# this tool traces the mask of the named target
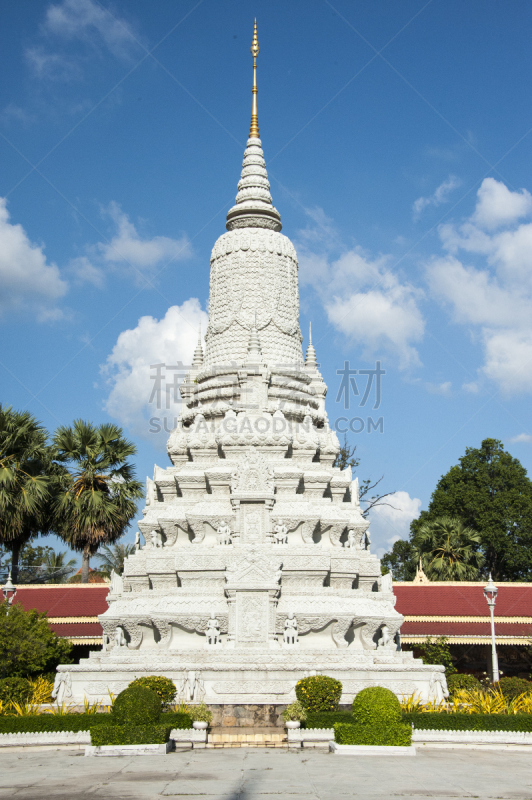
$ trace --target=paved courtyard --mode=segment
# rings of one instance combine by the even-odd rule
[[[269,800],[314,798],[318,800],[336,800],[340,798],[439,798],[443,800],[461,798],[532,798],[532,753],[509,751],[424,750],[414,758],[344,757],[317,751],[295,751],[241,748],[234,749],[183,751],[164,756],[112,758],[85,758],[82,751],[0,752],[0,797],[12,797],[18,800],[39,800],[105,798],[112,800],[131,800],[135,798],[201,798],[205,800]]]

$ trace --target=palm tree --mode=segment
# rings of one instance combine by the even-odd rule
[[[20,549],[29,541],[40,533],[46,532],[49,522],[49,503],[52,483],[51,474],[52,468],[50,448],[47,443],[47,431],[28,411],[18,412],[9,407],[0,405],[0,543],[11,551],[12,558],[11,563],[12,579],[17,584]]]
[[[46,552],[42,563],[43,571],[42,578],[43,582],[58,583],[63,583],[71,574],[75,572],[77,564],[76,559],[72,558],[66,561],[67,556],[67,552],[56,552],[50,548]]]
[[[136,453],[136,446],[124,438],[122,429],[112,424],[94,425],[77,419],[71,427],[59,427],[54,436],[55,458],[66,467],[62,489],[58,494],[54,507],[57,533],[73,548],[83,553],[81,583],[88,583],[89,561],[101,545],[114,542],[122,536],[137,510],[135,501],[143,495],[141,483],[135,480],[134,467],[126,460]]]
[[[97,554],[96,557],[101,563],[99,570],[103,575],[109,577],[113,570],[120,575],[123,573],[125,559],[130,555],[135,552],[135,546],[132,544],[116,544],[111,547],[107,545],[102,546],[102,552]]]
[[[437,581],[454,581],[473,580],[478,577],[479,571],[485,558],[479,550],[481,539],[480,535],[472,529],[465,526],[462,521],[455,517],[442,516],[426,523],[420,528],[415,538],[415,543],[423,564],[423,568],[429,579]]]

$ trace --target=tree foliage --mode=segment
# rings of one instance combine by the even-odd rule
[[[10,550],[12,555],[12,579],[17,584],[19,554],[22,547],[40,533],[46,532],[50,522],[49,515],[49,503],[51,495],[53,469],[51,459],[51,452],[47,442],[47,433],[43,426],[27,411],[19,412],[8,406],[0,406],[0,542]]]
[[[100,563],[99,572],[109,578],[113,569],[118,575],[122,575],[124,568],[125,559],[135,552],[135,545],[119,543],[112,546],[103,545],[99,553],[95,557]]]
[[[136,512],[136,500],[142,496],[142,484],[135,479],[134,467],[126,460],[137,452],[134,444],[125,439],[121,428],[112,424],[105,424],[98,426],[77,419],[71,427],[59,427],[54,436],[55,458],[65,466],[61,488],[54,506],[56,531],[72,548],[83,553],[82,582],[88,582],[89,558],[95,554],[101,545],[115,542],[125,531]]]
[[[25,677],[52,671],[60,663],[70,663],[71,644],[66,639],[61,639],[51,630],[45,614],[34,610],[26,611],[17,603],[16,598],[12,606],[6,601],[0,604],[0,678],[11,677]]]
[[[421,525],[416,535],[416,549],[421,557],[424,571],[430,580],[439,580],[456,581],[473,580],[477,578],[484,559],[483,555],[478,549],[481,542],[480,534],[467,527],[456,517],[439,517]]]
[[[453,662],[447,637],[443,636],[437,637],[432,637],[428,636],[424,642],[415,645],[413,649],[416,656],[420,656],[424,664],[442,664],[445,668],[445,672],[447,677],[457,672]]]
[[[412,522],[410,540],[405,546],[398,541],[382,561],[393,570],[395,578],[412,579],[420,553],[426,553],[430,537],[426,536],[427,525],[441,518],[455,517],[471,532],[467,536],[469,544],[461,545],[463,555],[470,554],[463,562],[466,570],[454,571],[454,579],[469,580],[486,576],[491,572],[495,580],[520,581],[532,581],[532,483],[520,462],[505,451],[503,444],[496,439],[484,439],[479,448],[467,448],[464,456],[439,480],[427,510],[422,511],[420,517]],[[443,559],[440,572],[434,567],[429,576],[433,580],[445,580],[446,571]],[[424,555],[423,564],[426,572],[427,561]]]

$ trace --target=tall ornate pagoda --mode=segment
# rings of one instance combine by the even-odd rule
[[[104,648],[76,666],[59,666],[76,699],[96,699],[121,690],[136,676],[158,673],[172,678],[190,701],[201,699],[213,704],[281,704],[293,701],[296,681],[311,673],[326,674],[343,681],[343,703],[367,685],[387,686],[398,694],[419,691],[424,698],[440,696],[444,683],[443,666],[425,666],[409,652],[401,652],[398,633],[403,619],[396,611],[390,575],[381,577],[380,562],[371,552],[368,522],[361,514],[357,483],[350,470],[332,466],[340,448],[325,411],[326,386],[320,373],[311,339],[304,359],[299,321],[298,264],[294,246],[281,232],[281,216],[273,205],[258,127],[256,67],[259,50],[256,24],[253,39],[253,99],[251,123],[235,205],[227,213],[226,232],[217,239],[211,255],[209,319],[204,352],[200,337],[190,372],[182,385],[183,410],[166,446],[172,466],[156,469],[153,480],[148,479],[146,505],[135,552],[127,559],[123,577],[113,576],[107,610],[100,618],[104,631]]]

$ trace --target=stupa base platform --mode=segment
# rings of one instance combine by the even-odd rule
[[[66,682],[72,687],[68,702],[82,702],[85,697],[91,702],[102,701],[106,704],[110,693],[116,695],[128,686],[135,678],[148,675],[162,675],[172,679],[177,686],[177,698],[190,703],[204,702],[217,707],[233,706],[238,711],[227,725],[239,726],[238,719],[246,719],[246,724],[277,725],[268,709],[268,721],[259,708],[269,706],[275,709],[273,716],[279,716],[278,707],[283,707],[295,700],[295,686],[298,680],[311,674],[324,674],[341,681],[343,688],[341,703],[349,705],[359,691],[369,686],[381,686],[391,689],[399,698],[417,693],[425,702],[436,697],[442,668],[424,664],[410,652],[383,650],[365,651],[348,648],[328,651],[268,649],[217,649],[159,653],[157,648],[135,651],[120,648],[107,653],[94,653],[78,665],[61,665],[58,670],[69,674]]]

